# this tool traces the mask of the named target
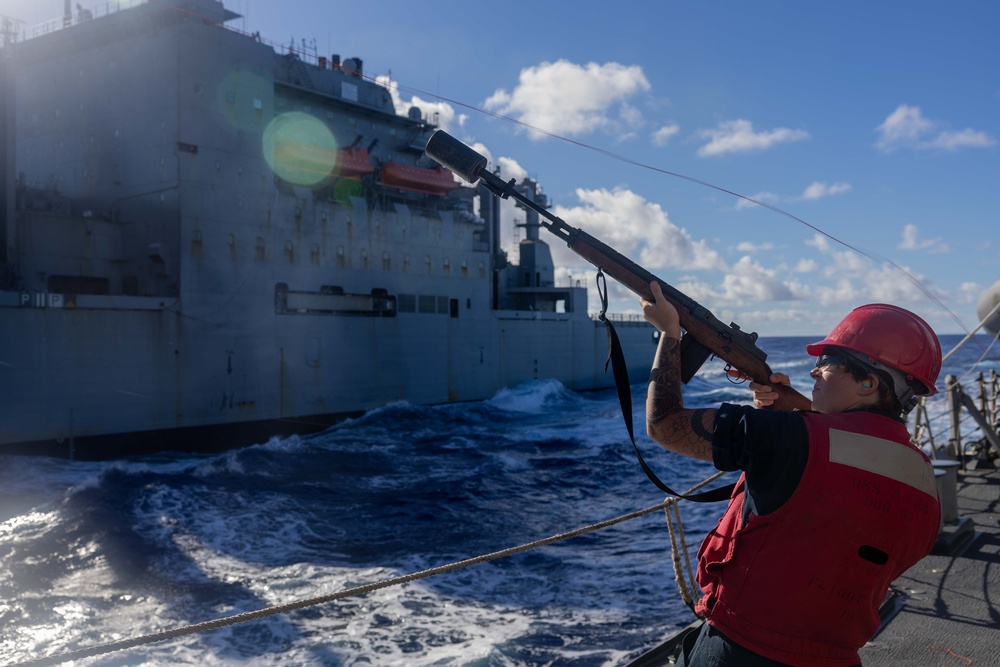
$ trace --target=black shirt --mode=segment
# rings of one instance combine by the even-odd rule
[[[789,411],[768,411],[747,406],[723,403],[716,414],[712,445],[714,466],[721,471],[743,470],[746,474],[746,501],[744,511],[744,522],[748,511],[758,515],[766,515],[780,508],[791,496],[800,481],[808,458],[809,446],[807,431],[802,413]]]

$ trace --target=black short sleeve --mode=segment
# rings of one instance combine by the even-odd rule
[[[808,458],[809,445],[806,427],[801,413],[788,411],[766,411],[747,406],[724,403],[717,411],[712,445],[714,463],[717,469],[726,471],[745,470],[752,511],[760,516],[780,508],[790,497],[799,483]]]

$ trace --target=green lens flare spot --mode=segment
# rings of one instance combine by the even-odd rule
[[[328,127],[313,116],[302,112],[289,112],[278,115],[270,122],[263,135],[263,154],[271,169],[282,179],[295,185],[312,186],[322,181],[330,175],[336,165],[337,143]]]

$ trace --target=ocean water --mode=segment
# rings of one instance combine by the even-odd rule
[[[429,407],[395,403],[311,436],[293,436],[215,455],[163,454],[102,462],[76,462],[38,457],[0,456],[0,664],[19,662],[338,592],[513,547],[658,504],[664,497],[644,476],[628,442],[614,392],[573,393],[552,380],[512,387],[483,402]],[[664,515],[657,512],[595,532],[461,570],[254,621],[77,661],[76,665],[622,665],[695,619],[677,594]],[[666,483],[683,490],[715,472],[711,465],[663,452],[643,435],[644,378],[634,378],[634,417],[644,458]],[[749,390],[726,381],[721,363],[713,359],[684,390],[689,407],[749,401]],[[809,394],[808,363],[801,338],[762,339],[773,369],[788,373],[799,390]],[[691,555],[723,509],[721,504],[680,504]],[[943,375],[1000,368],[995,349],[979,360],[991,339],[981,337],[947,362]],[[947,428],[943,395],[928,402],[938,430]],[[943,337],[946,353],[960,339]]]

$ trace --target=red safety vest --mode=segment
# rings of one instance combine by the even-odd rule
[[[841,667],[859,664],[858,651],[879,627],[878,609],[892,581],[932,550],[940,525],[940,508],[933,469],[927,456],[911,444],[904,424],[866,411],[831,415],[803,413],[809,438],[810,454],[802,477],[790,499],[779,509],[765,516],[749,515],[746,525],[742,525],[744,494],[740,483],[718,525],[705,539],[699,552],[698,581],[704,594],[695,608],[732,641],[769,659],[799,667]]]

